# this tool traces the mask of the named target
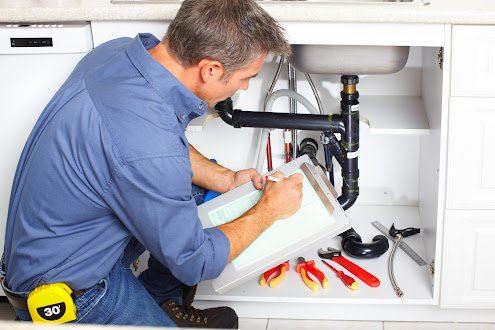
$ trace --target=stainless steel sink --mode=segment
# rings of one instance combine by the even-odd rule
[[[353,74],[357,75],[388,74],[400,71],[405,65],[407,61],[409,53],[409,46],[365,46],[327,45],[310,45],[292,44],[293,55],[289,61],[299,70],[306,73],[319,74]]]
[[[397,72],[401,70],[407,62],[409,51],[409,47],[390,46],[345,46],[323,45],[293,45],[293,50],[294,54],[291,61],[294,66],[301,71],[306,73],[337,74],[384,74]],[[282,3],[297,2],[339,4],[377,4],[375,5],[395,4],[399,5],[416,4],[423,5],[428,4],[428,0],[257,0],[261,2],[277,2]],[[182,1],[176,0],[111,0],[112,3],[117,4],[128,3],[126,4],[153,3],[179,3]]]

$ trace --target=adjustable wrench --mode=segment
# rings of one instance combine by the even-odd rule
[[[324,249],[320,248],[318,252],[319,257],[323,259],[328,259],[333,261],[339,264],[353,274],[358,278],[371,287],[378,287],[380,284],[380,280],[376,277],[359,266],[355,264],[343,256],[342,255],[342,251],[337,249],[331,248]]]

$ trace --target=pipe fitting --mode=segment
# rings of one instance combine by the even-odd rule
[[[219,112],[219,115],[222,120],[229,125],[233,126],[233,122],[232,118],[233,114],[233,103],[231,98],[227,98],[226,100],[219,102],[215,105],[215,110]]]
[[[341,83],[344,85],[357,85],[359,82],[359,76],[357,75],[342,75],[341,78]]]
[[[343,249],[350,255],[356,258],[367,259],[376,258],[382,255],[387,251],[389,247],[389,243],[387,238],[382,235],[378,235],[373,238],[371,243],[363,243],[360,235],[352,228],[339,235],[342,239],[341,244]]]

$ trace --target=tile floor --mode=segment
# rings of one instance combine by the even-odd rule
[[[416,322],[396,322],[362,321],[341,321],[319,320],[298,320],[276,319],[261,319],[241,318],[239,326],[240,330],[276,330],[299,329],[309,329],[313,330],[320,329],[330,329],[335,330],[339,329],[352,330],[495,330],[495,323],[448,323]],[[13,320],[16,315],[10,305],[4,303],[0,303],[0,322]]]

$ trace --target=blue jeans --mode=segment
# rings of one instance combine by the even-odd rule
[[[119,261],[114,266],[108,275],[75,299],[77,310],[77,318],[76,323],[161,326],[175,327],[175,324],[161,308],[160,304],[169,299],[173,299],[181,305],[184,285],[171,274],[169,270],[151,255],[148,264],[148,269],[142,272],[137,279],[130,269],[131,264],[145,251],[144,247],[133,238],[128,245]],[[197,205],[202,204],[205,190],[193,185],[192,192]],[[31,321],[29,313],[23,310],[16,310],[20,320]],[[28,292],[15,292],[27,298]]]

